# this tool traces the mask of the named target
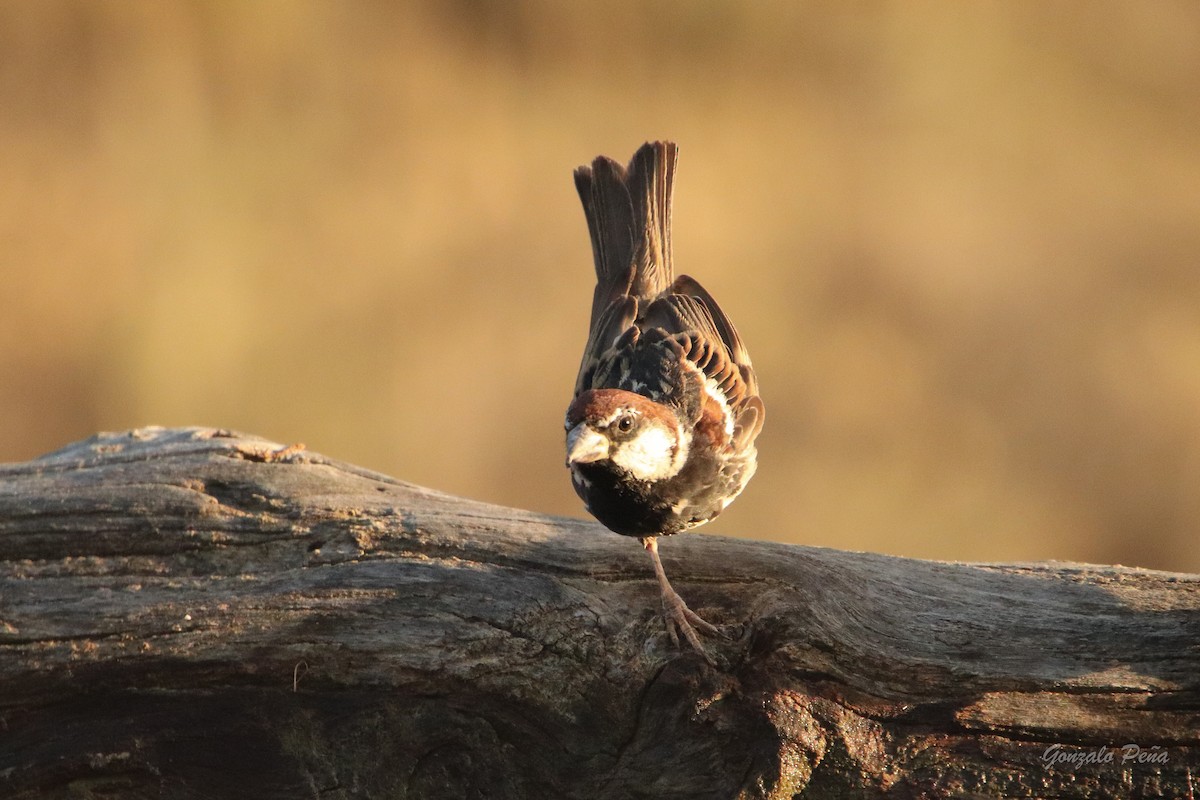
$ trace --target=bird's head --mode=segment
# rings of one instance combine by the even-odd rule
[[[601,389],[582,392],[571,405],[566,416],[566,432],[567,466],[576,471],[587,464],[607,465],[638,480],[650,482],[672,477],[682,469],[687,457],[688,439],[676,413],[672,409],[633,392],[616,389]]]

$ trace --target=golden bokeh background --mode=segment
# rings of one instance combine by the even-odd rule
[[[739,325],[755,359],[768,409],[757,479],[709,532],[945,559],[1002,560],[1072,559],[1200,572],[1200,6],[1193,3],[983,3],[500,2],[40,2],[0,4],[0,461],[24,460],[95,432],[153,424],[226,426],[291,443],[452,493],[549,512],[583,515],[563,468],[561,421],[582,346],[591,291],[591,254],[570,171],[600,152],[625,160],[644,139],[673,138],[681,144],[675,215],[677,265],[707,285]]]

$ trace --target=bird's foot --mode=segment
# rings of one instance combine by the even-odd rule
[[[719,630],[690,609],[668,581],[657,551],[657,539],[653,537],[644,537],[642,541],[644,548],[651,555],[662,596],[663,615],[669,637],[675,646],[680,647],[679,634],[681,633],[690,646],[703,657],[712,666],[716,666],[715,662],[705,650],[696,631],[697,627],[706,634],[713,635],[719,634]]]
[[[691,647],[705,659],[710,665],[715,666],[715,662],[703,647],[696,629],[708,635],[719,635],[718,628],[705,620],[689,608],[677,593],[668,588],[664,590],[662,598],[664,620],[669,638],[676,647],[680,647],[679,634],[681,634]]]

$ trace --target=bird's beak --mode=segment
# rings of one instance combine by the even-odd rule
[[[584,421],[573,427],[567,436],[567,465],[595,462],[607,458],[609,454],[609,440],[603,435],[588,426]]]

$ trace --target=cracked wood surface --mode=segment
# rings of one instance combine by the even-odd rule
[[[719,667],[670,648],[657,615],[658,596],[649,561],[638,544],[595,525],[463,500],[254,437],[208,429],[146,429],[94,437],[28,463],[0,466],[0,797],[774,798],[811,797],[1191,797],[1200,757],[1200,577],[1106,566],[940,563],[690,534],[663,541],[662,556],[676,589],[727,636],[709,643]]]

